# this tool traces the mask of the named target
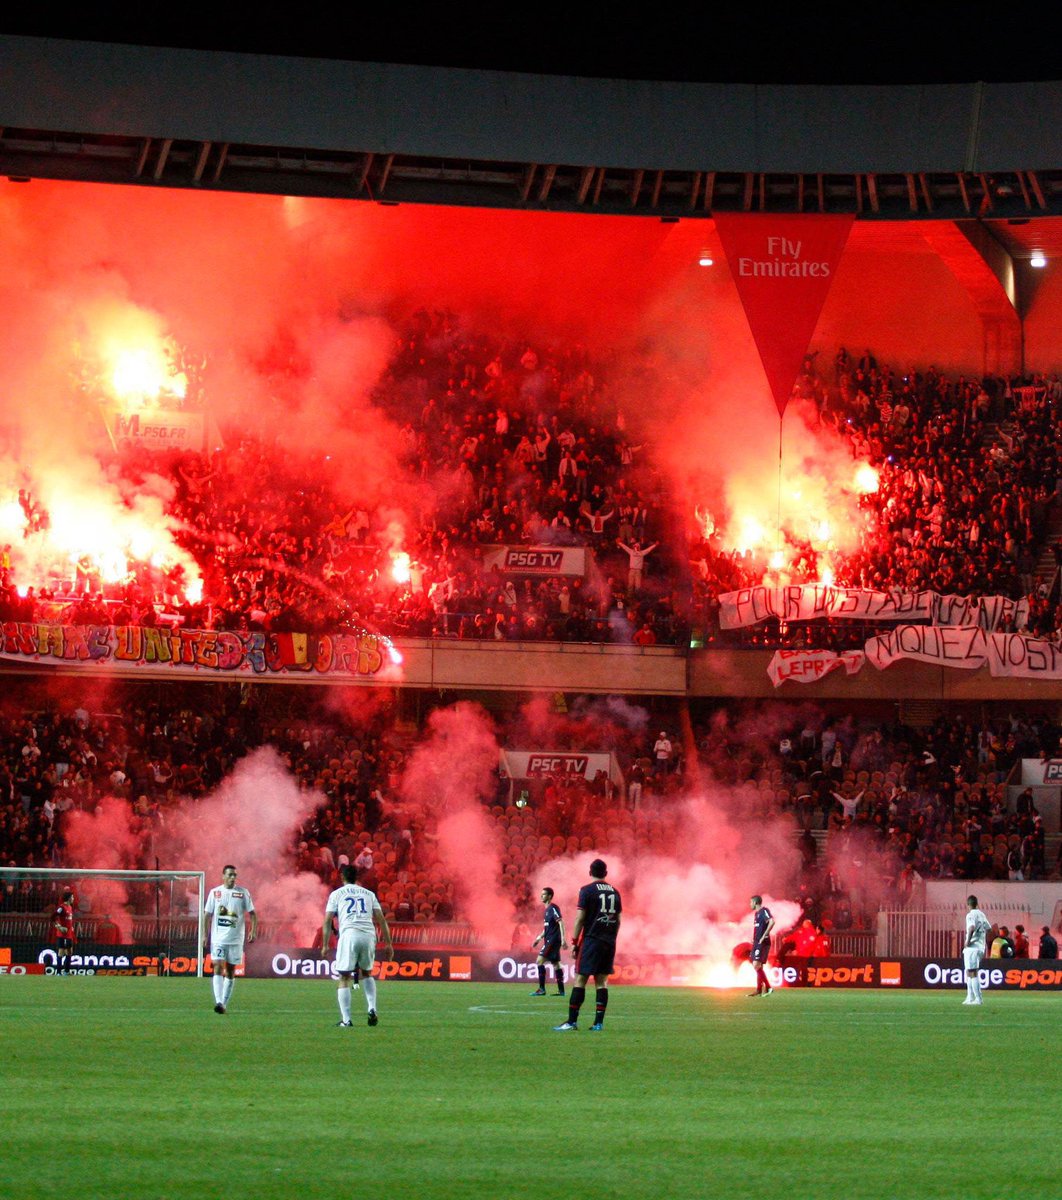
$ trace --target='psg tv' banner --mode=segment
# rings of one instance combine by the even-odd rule
[[[586,575],[587,555],[585,547],[565,546],[540,546],[502,545],[486,547],[483,556],[483,568],[489,570],[496,567],[506,574],[513,575],[582,577]]]
[[[792,622],[827,618],[838,619],[907,622],[926,620],[934,625],[994,630],[1005,620],[1012,620],[1022,626],[1028,618],[1029,606],[1027,599],[1016,601],[1000,596],[977,597],[942,594],[929,590],[910,592],[894,589],[886,591],[812,583],[776,587],[758,586],[741,589],[720,595],[719,623],[722,630],[746,627],[771,619]]]
[[[854,215],[775,215],[717,213],[713,217],[780,416],[783,415],[845,246]]]
[[[174,674],[199,677],[254,676],[301,674],[354,677],[377,676],[394,666],[393,647],[388,638],[365,631],[353,633],[313,634],[222,631],[131,626],[71,625],[17,622],[5,622],[0,628],[0,659],[37,665],[94,668],[157,668],[161,665]]]
[[[582,777],[592,782],[600,771],[615,780],[622,778],[619,767],[611,753],[586,753],[551,750],[528,751],[518,750],[501,750],[500,755],[500,766],[510,778],[519,780],[550,777],[556,775]]]

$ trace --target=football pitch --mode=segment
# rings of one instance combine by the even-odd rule
[[[613,988],[605,1031],[592,1034],[592,991],[576,1034],[551,1031],[566,1015],[565,1000],[529,997],[527,986],[392,982],[379,985],[380,1026],[366,1027],[362,993],[355,993],[354,1028],[336,1028],[335,990],[329,981],[238,980],[228,1015],[214,1014],[209,980],[27,976],[0,980],[0,1197],[95,1198],[370,1198],[735,1197],[1049,1197],[1062,1193],[1050,1152],[1060,1084],[1059,996],[1042,993],[987,994],[983,1009],[961,1006],[962,993],[791,990],[752,1000],[742,992]]]

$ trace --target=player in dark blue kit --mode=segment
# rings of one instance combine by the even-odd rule
[[[594,977],[596,989],[595,1019],[590,1031],[602,1031],[608,1000],[608,978],[612,971],[622,908],[620,894],[612,885],[606,882],[607,868],[604,860],[596,859],[590,865],[591,882],[580,888],[577,913],[573,930],[573,954],[576,959],[576,974],[570,995],[568,1020],[553,1029],[564,1032],[577,1030],[579,1012],[585,998],[586,983],[590,975]]]
[[[542,941],[542,946],[536,962],[540,986],[531,995],[535,996],[546,995],[546,962],[552,964],[558,989],[557,994],[561,996],[565,995],[563,969],[560,962],[561,950],[567,948],[568,944],[565,938],[563,920],[558,906],[553,903],[554,889],[546,887],[541,890],[540,898],[545,907],[543,932],[533,940],[532,950]]]
[[[749,996],[767,996],[772,994],[772,990],[764,970],[770,950],[770,935],[775,923],[773,916],[763,903],[761,895],[752,895],[751,904],[754,915],[754,926],[750,959],[756,971],[757,990]]]

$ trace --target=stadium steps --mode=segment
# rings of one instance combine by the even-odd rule
[[[1050,590],[1053,586],[1058,568],[1056,562],[1054,550],[1055,545],[1062,540],[1062,505],[1055,504],[1048,516],[1046,537],[1038,559],[1035,571],[1036,584],[1045,583]]]
[[[1045,583],[1050,590],[1053,586],[1058,568],[1054,554],[1054,545],[1062,540],[1062,505],[1055,504],[1048,515],[1045,539],[1040,551],[1034,573],[1035,585]],[[1011,420],[1000,423],[986,423],[982,439],[982,445],[988,448],[994,445],[1002,445],[1006,448],[1005,437],[1017,431],[1018,423]]]
[[[1059,850],[1062,845],[1062,834],[1045,834],[1045,877],[1052,878],[1058,876],[1056,865],[1058,861]]]

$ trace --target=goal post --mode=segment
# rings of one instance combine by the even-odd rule
[[[113,967],[116,958],[143,961],[150,973],[203,975],[205,872],[181,870],[108,870],[81,868],[0,867],[0,962],[49,964],[56,958],[53,917],[66,889],[73,890],[75,937],[72,965]]]

